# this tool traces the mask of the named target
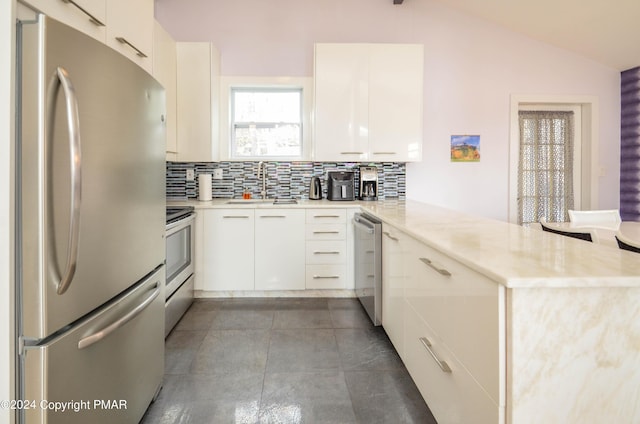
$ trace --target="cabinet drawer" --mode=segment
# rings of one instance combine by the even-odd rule
[[[346,265],[342,264],[335,265],[306,265],[306,289],[345,289]]]
[[[439,424],[489,423],[494,424],[500,423],[501,409],[487,394],[429,327],[422,320],[411,307],[405,307],[405,314],[406,333],[404,362],[409,372],[433,414]],[[433,355],[429,352],[425,344],[430,342]],[[448,367],[450,371],[443,370],[438,361],[443,361],[442,367]]]
[[[346,241],[308,241],[306,244],[306,264],[340,264],[346,262]]]
[[[338,223],[332,223],[330,224],[306,224],[306,240],[346,240],[346,225]]]
[[[306,223],[311,224],[343,223],[346,223],[346,209],[331,208],[333,209],[306,209]]]
[[[409,276],[405,293],[407,301],[421,318],[427,323],[450,350],[482,386],[497,404],[504,405],[504,397],[500,388],[500,370],[504,368],[504,350],[505,342],[504,331],[500,326],[502,312],[504,305],[504,289],[498,284],[458,262],[419,242],[412,240],[413,244],[409,251],[406,267]]]

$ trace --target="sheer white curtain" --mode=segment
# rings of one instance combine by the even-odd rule
[[[568,209],[573,209],[574,200],[573,185],[573,112],[557,111],[519,111],[520,149],[518,173],[518,223],[523,224],[538,222],[542,216],[550,222],[563,222],[568,220]]]

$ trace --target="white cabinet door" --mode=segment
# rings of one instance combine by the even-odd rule
[[[405,266],[408,271],[407,285],[405,291],[406,301],[437,335],[447,348],[453,353],[496,404],[504,404],[504,387],[500,384],[503,379],[505,342],[503,321],[500,317],[502,305],[504,305],[504,287],[496,283],[436,250],[410,238],[406,256],[408,260]]]
[[[24,1],[34,8],[51,17],[77,29],[82,32],[104,43],[106,40],[106,0],[75,0],[72,2],[66,2],[62,0],[27,0]]]
[[[154,35],[153,74],[156,79],[164,86],[166,95],[166,111],[165,115],[166,137],[166,151],[169,153],[177,153],[176,133],[177,129],[176,94],[176,83],[177,79],[176,72],[177,62],[176,43],[168,32],[156,21],[154,25]]]
[[[439,424],[452,424],[485,423],[497,424],[504,423],[504,409],[493,401],[464,366],[433,331],[415,312],[411,306],[407,305],[405,309],[406,331],[405,352],[403,360],[410,374]],[[471,316],[466,320],[473,320]]]
[[[368,53],[360,44],[316,44],[315,49],[315,71],[314,75],[315,89],[315,115],[314,160],[323,161],[359,161],[367,159],[368,143]]]
[[[154,27],[154,0],[138,0],[134,1],[124,0],[107,0],[107,44],[140,65],[146,71],[152,74],[153,31]]]
[[[404,261],[404,234],[387,224],[383,224],[382,249],[383,253],[382,272],[382,325],[400,356],[404,359],[404,310],[405,306],[404,293],[405,278]]]
[[[305,290],[305,211],[301,209],[268,209],[262,210],[258,209],[255,213],[255,290]]]
[[[217,125],[218,119],[217,98],[219,74],[219,53],[210,43],[202,42],[177,42],[177,161],[209,162],[216,160],[218,156]]]
[[[227,290],[231,291],[248,290],[254,290],[254,209],[217,209],[215,210],[203,210],[204,218],[204,250],[205,254],[203,258],[204,279],[203,290]]]
[[[412,161],[420,161],[422,157],[423,122],[423,46],[415,44],[372,44],[370,48],[369,65],[369,131],[368,148],[370,153],[369,160],[378,162],[387,161],[403,162]]]
[[[415,44],[315,44],[315,114],[314,159],[324,161],[420,161],[422,157],[423,77],[423,46]]]

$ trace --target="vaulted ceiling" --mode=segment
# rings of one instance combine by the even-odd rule
[[[437,0],[442,3],[501,25],[539,40],[579,53],[620,71],[640,66],[640,0],[520,0]]]

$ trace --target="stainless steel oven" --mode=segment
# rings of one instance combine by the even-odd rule
[[[167,209],[166,242],[166,279],[165,328],[165,337],[170,332],[193,302],[193,285],[194,279],[193,275],[195,267],[194,260],[195,255],[194,242],[195,213],[193,207],[173,207]]]
[[[353,218],[354,224],[355,290],[358,298],[375,326],[381,325],[382,315],[382,240],[381,234],[382,223],[373,217],[364,214],[356,213]]]

